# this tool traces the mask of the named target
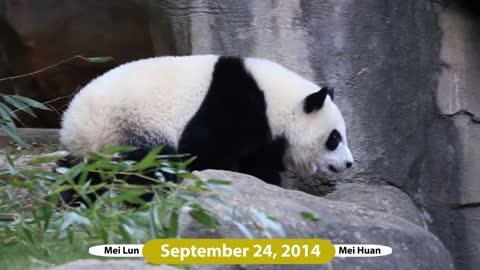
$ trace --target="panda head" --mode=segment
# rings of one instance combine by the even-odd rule
[[[330,174],[341,172],[351,167],[353,163],[353,157],[348,147],[346,133],[345,123],[341,113],[338,108],[333,102],[333,89],[325,87],[318,91],[310,94],[303,99],[294,110],[292,122],[288,124],[287,135],[289,146],[286,155],[287,163],[294,166],[294,170],[303,175],[312,175],[318,172]]]

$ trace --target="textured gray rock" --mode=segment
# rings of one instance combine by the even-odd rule
[[[463,142],[460,150],[463,154],[462,175],[463,181],[459,188],[458,204],[462,205],[474,203],[480,203],[480,186],[478,182],[480,178],[480,166],[476,165],[480,159],[480,96],[477,90],[480,83],[480,63],[478,49],[480,42],[477,30],[480,24],[480,18],[464,11],[461,7],[455,5],[440,13],[439,20],[440,27],[444,30],[441,52],[441,58],[448,66],[442,69],[437,90],[436,101],[441,115],[453,117],[455,125],[459,127],[459,139]],[[474,55],[478,57],[470,57]]]
[[[86,269],[99,270],[135,270],[139,269],[148,270],[176,270],[177,268],[169,266],[164,265],[156,266],[149,264],[144,261],[140,260],[127,260],[123,259],[119,260],[107,260],[103,261],[90,259],[88,260],[80,260],[76,261],[49,269],[54,270],[82,270]]]
[[[346,183],[337,185],[335,191],[325,196],[326,199],[354,203],[371,210],[388,213],[405,219],[422,227],[426,227],[425,221],[411,198],[399,189],[391,186],[381,186],[365,184],[354,184]]]
[[[392,247],[394,251],[391,256],[372,258],[336,258],[327,266],[320,267],[316,266],[245,266],[240,269],[327,269],[331,268],[348,270],[353,269],[397,269],[453,269],[452,261],[448,252],[440,241],[433,235],[421,227],[393,215],[374,211],[356,204],[339,202],[316,197],[302,192],[282,189],[265,183],[253,177],[237,173],[221,171],[208,170],[196,173],[204,180],[211,178],[229,180],[233,183],[232,187],[233,191],[227,192],[216,192],[219,196],[229,207],[212,201],[206,196],[199,198],[212,206],[219,218],[223,227],[219,230],[210,230],[197,223],[186,212],[180,215],[180,236],[186,238],[228,238],[245,237],[245,233],[234,223],[237,222],[244,225],[254,237],[324,238],[331,240],[333,244],[348,243],[380,244]],[[301,217],[300,211],[311,212],[319,221],[310,221]],[[281,230],[276,223],[261,222],[262,215],[272,216],[281,226]],[[212,269],[239,269],[220,266]]]
[[[320,196],[324,196],[329,193],[333,192],[336,188],[337,182],[324,177],[318,175],[306,176],[301,177],[293,172],[289,171],[281,172],[282,182],[282,187],[289,189],[298,190],[306,192],[313,195]]]
[[[431,230],[442,239],[451,251],[456,263],[457,269],[478,269],[480,262],[480,148],[480,97],[478,90],[478,86],[480,82],[480,54],[478,50],[480,43],[478,28],[480,30],[480,6],[478,2],[466,1],[455,1],[447,0],[444,5],[438,7],[438,23],[443,33],[441,44],[440,58],[443,64],[440,71],[438,85],[435,90],[435,100],[438,110],[435,114],[440,115],[432,123],[432,127],[427,136],[430,140],[429,161],[424,164],[424,169],[431,177],[419,179],[423,186],[420,196],[432,217],[432,222]]]

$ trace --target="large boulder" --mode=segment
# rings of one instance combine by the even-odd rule
[[[382,210],[392,213],[379,212],[372,210],[374,204],[362,206],[354,202],[346,203],[317,197],[298,191],[288,190],[268,184],[254,177],[238,173],[223,171],[207,170],[194,173],[203,180],[220,179],[231,181],[232,185],[227,188],[219,186],[211,193],[202,193],[198,199],[209,206],[221,223],[220,229],[216,230],[209,229],[197,222],[185,211],[181,211],[179,223],[179,236],[183,238],[244,238],[248,237],[263,238],[267,237],[280,238],[325,238],[336,244],[378,244],[392,247],[394,253],[383,257],[361,258],[335,258],[327,265],[198,265],[194,269],[208,270],[269,269],[292,269],[305,270],[309,269],[376,270],[392,269],[401,270],[441,269],[446,270],[454,269],[450,254],[436,237],[423,228],[395,214],[397,209],[390,211],[387,203]],[[108,261],[81,260],[52,269],[59,270],[70,270],[90,268],[101,269],[154,269],[142,260]],[[307,212],[314,215],[308,218],[302,217],[301,212]],[[348,187],[344,190],[365,190],[358,187]],[[343,196],[339,194],[330,196],[340,200]],[[390,194],[398,196],[397,190],[390,190]],[[157,269],[170,269],[159,265]]]
[[[133,259],[125,260],[109,260],[103,261],[97,260],[90,259],[86,260],[80,260],[76,261],[66,264],[51,268],[51,270],[82,270],[86,269],[105,270],[134,270],[138,269],[149,270],[174,270],[178,268],[170,266],[165,265],[157,266],[152,265],[140,260],[131,260]]]
[[[336,184],[336,190],[333,192],[325,196],[326,199],[353,203],[371,210],[388,213],[397,216],[401,217],[413,223],[426,228],[426,222],[422,214],[409,196],[399,189],[395,187],[383,185],[360,184],[348,183]]]
[[[423,228],[400,217],[390,214],[375,211],[354,203],[346,203],[313,196],[299,191],[287,190],[267,184],[260,180],[250,176],[232,172],[209,170],[195,173],[204,180],[212,178],[232,181],[231,191],[217,191],[219,198],[225,202],[227,206],[211,200],[209,196],[199,198],[212,207],[222,223],[221,229],[217,230],[207,229],[191,218],[186,212],[180,215],[180,237],[185,238],[240,238],[245,237],[245,228],[255,237],[321,238],[329,239],[333,244],[379,244],[393,247],[393,252],[390,256],[371,258],[335,258],[329,265],[322,268],[318,266],[245,266],[240,269],[367,269],[371,270],[382,269],[410,270],[419,269],[454,269],[450,254],[436,237]],[[307,212],[313,214],[318,220],[305,219],[301,216],[301,212]],[[210,267],[205,269],[239,269],[234,267],[230,268],[224,266]],[[273,217],[277,222],[269,222],[266,216]],[[241,229],[238,223],[246,227]]]

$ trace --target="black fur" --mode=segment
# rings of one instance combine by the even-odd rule
[[[341,141],[342,141],[342,137],[338,130],[334,129],[330,134],[325,144],[326,148],[330,151],[334,151],[338,146]]]
[[[303,108],[305,113],[311,113],[318,110],[322,108],[327,95],[329,95],[332,100],[334,96],[334,92],[333,88],[323,87],[320,90],[307,96],[304,101]]]
[[[281,184],[280,172],[284,170],[283,157],[288,143],[284,137],[273,138],[266,113],[266,104],[263,92],[259,88],[253,77],[246,71],[242,58],[232,57],[220,57],[215,66],[211,83],[208,92],[199,109],[188,123],[180,138],[177,152],[161,135],[142,129],[141,123],[128,123],[119,121],[123,131],[123,145],[137,146],[138,150],[123,155],[122,159],[139,161],[152,149],[158,145],[167,145],[161,153],[165,154],[188,153],[198,158],[191,164],[190,170],[216,169],[229,170],[253,175],[269,183],[277,185]],[[131,184],[153,184],[143,178],[131,176],[124,180]],[[62,199],[69,204],[75,201],[75,193],[71,190],[62,193]],[[88,175],[92,184],[98,184],[101,180],[100,176],[94,172]],[[92,200],[106,190],[102,190],[95,194],[88,195]],[[152,194],[147,193],[142,197],[146,200],[151,200]],[[166,176],[167,180],[177,180],[172,176]]]
[[[175,150],[172,143],[165,139],[165,137],[159,132],[154,132],[149,130],[145,130],[142,125],[144,123],[133,123],[130,121],[126,121],[118,120],[121,126],[123,140],[121,141],[122,145],[134,146],[134,147],[145,152],[148,152],[160,145],[164,146],[162,151],[169,154],[175,154]]]
[[[334,88],[332,88],[326,87],[328,95],[329,95],[332,101],[334,100]]]
[[[193,170],[212,169],[222,169],[251,174],[269,183],[279,185],[281,181],[279,171],[283,170],[282,160],[286,145],[285,138],[273,138],[266,114],[266,104],[263,92],[259,88],[255,80],[245,69],[242,59],[235,57],[220,57],[215,66],[211,84],[207,94],[199,110],[190,120],[180,138],[178,153],[189,153],[198,157],[191,165]]]

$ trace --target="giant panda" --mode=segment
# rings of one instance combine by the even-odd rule
[[[352,166],[353,159],[347,143],[345,123],[341,113],[333,101],[333,89],[319,86],[274,62],[262,59],[209,55],[159,57],[135,61],[118,67],[93,80],[77,93],[64,113],[60,133],[60,141],[73,158],[81,158],[88,152],[97,151],[106,146],[119,146],[128,145],[136,147],[145,153],[159,145],[164,145],[169,153],[187,153],[197,157],[191,165],[191,170],[215,169],[228,170],[253,175],[268,183],[276,185],[281,185],[281,172],[288,169],[303,175],[311,175],[317,172],[338,173]]]

